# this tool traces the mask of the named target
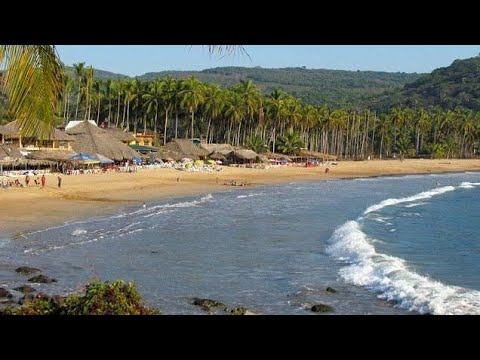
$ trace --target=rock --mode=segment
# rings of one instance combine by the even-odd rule
[[[48,283],[57,282],[57,280],[44,275],[38,275],[28,279],[29,282],[38,283]]]
[[[205,311],[210,311],[212,307],[222,307],[226,306],[222,303],[218,301],[209,299],[193,298],[193,300],[192,304],[198,306],[199,306]]]
[[[320,313],[329,312],[333,311],[333,308],[331,306],[324,304],[316,304],[312,306],[311,309],[312,312]]]
[[[231,315],[246,315],[248,309],[244,307],[237,307],[230,310]]]
[[[326,290],[326,292],[333,293],[337,293],[337,292],[334,288],[330,287],[327,287]]]
[[[27,294],[27,293],[31,293],[36,292],[36,289],[29,285],[23,285],[21,286],[13,289],[13,290],[21,292]]]
[[[58,307],[60,307],[66,302],[64,301],[68,298],[65,296],[55,295],[51,297],[51,301]]]
[[[20,266],[22,267],[18,267],[15,271],[24,275],[28,275],[36,272],[40,272],[42,270],[35,268],[33,268],[25,266]]]
[[[36,296],[32,294],[34,293],[25,293],[25,295],[21,298],[19,299],[18,304],[21,305],[22,305],[27,301],[33,300],[35,297]]]
[[[9,299],[13,297],[13,296],[10,292],[3,288],[0,288],[0,298],[7,298]]]

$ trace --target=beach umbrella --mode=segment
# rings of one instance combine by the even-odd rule
[[[114,161],[100,154],[96,154],[95,157],[98,161],[99,160],[101,164],[113,164],[114,162]]]
[[[133,157],[132,160],[134,164],[138,165],[142,163],[142,159],[139,157]]]
[[[87,161],[98,160],[91,155],[84,153],[80,152],[80,153],[74,155],[69,158],[69,160],[83,161]]]

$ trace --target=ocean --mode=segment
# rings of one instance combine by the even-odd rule
[[[193,297],[209,298],[221,301],[229,306],[244,306],[259,314],[313,314],[309,307],[320,302],[334,307],[333,314],[480,314],[480,173],[436,174],[337,180],[255,187],[234,188],[226,192],[148,202],[146,207],[130,206],[119,209],[116,213],[28,233],[14,239],[0,237],[0,286],[10,290],[25,283],[26,277],[13,271],[19,266],[39,267],[45,275],[58,279],[58,283],[34,285],[40,290],[53,295],[80,290],[93,278],[112,281],[118,279],[135,282],[147,305],[161,309],[165,314],[205,314],[202,310],[191,304]],[[327,292],[326,287],[336,289],[335,293]]]

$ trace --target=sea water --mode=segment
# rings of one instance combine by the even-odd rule
[[[165,200],[121,208],[115,214],[62,225],[0,240],[0,286],[10,290],[26,282],[26,277],[13,271],[19,266],[39,267],[45,275],[58,279],[58,283],[34,285],[41,291],[54,294],[79,291],[90,279],[135,281],[146,303],[169,314],[202,314],[201,310],[191,304],[193,297],[213,298],[231,306],[244,306],[261,314],[311,314],[310,307],[317,303],[332,305],[335,314],[475,314],[480,312],[480,220],[480,173],[461,174],[423,175],[309,182],[250,188],[235,188],[228,192]],[[327,287],[335,288],[336,293],[326,292]]]

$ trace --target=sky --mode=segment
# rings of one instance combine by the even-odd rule
[[[211,55],[205,46],[195,45],[58,45],[57,50],[64,64],[69,65],[80,62],[85,62],[97,69],[133,76],[139,76],[145,73],[167,70],[201,70],[209,68],[227,66],[236,66],[272,68],[293,67],[305,67],[311,69],[367,70],[394,72],[414,72],[421,73],[430,72],[436,68],[448,66],[456,59],[463,59],[479,55],[480,45],[244,45],[247,55],[239,53],[232,55]]]

